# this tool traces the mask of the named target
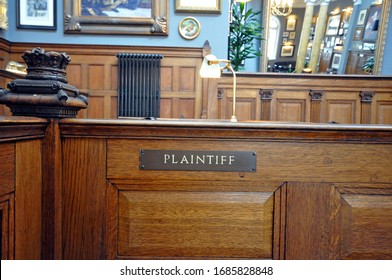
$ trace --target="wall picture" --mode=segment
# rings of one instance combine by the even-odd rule
[[[375,42],[377,39],[378,32],[379,26],[379,22],[381,11],[381,5],[372,5],[369,10],[368,15],[364,29],[363,37],[363,41],[366,42]]]
[[[175,0],[175,11],[178,12],[183,12],[196,13],[194,12],[203,13],[221,13],[221,4],[222,0],[205,0],[201,1],[189,0]]]
[[[366,18],[367,13],[367,9],[362,9],[359,14],[358,18],[357,25],[360,26],[364,25]]]
[[[331,68],[338,69],[340,65],[341,58],[341,54],[339,53],[334,53],[332,58],[331,67]]]
[[[17,0],[16,4],[17,20],[17,28],[42,29],[56,29],[56,0]]]
[[[69,0],[64,0],[64,32],[69,33],[104,34],[124,34],[147,35],[168,35],[168,1],[164,0],[147,0],[143,1],[137,0],[105,1]]]
[[[292,57],[294,53],[294,46],[292,45],[284,45],[281,47],[281,51],[280,56],[283,57]]]
[[[182,37],[189,40],[196,38],[199,35],[201,26],[200,25],[199,21],[196,18],[192,17],[187,17],[187,18],[182,19],[179,25],[179,32]]]
[[[286,27],[286,31],[294,31],[296,26],[296,19],[290,18],[288,19],[287,20]]]

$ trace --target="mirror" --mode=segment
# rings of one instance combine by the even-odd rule
[[[271,16],[271,0],[263,0],[262,19],[263,30],[262,35],[263,40],[260,46],[261,53],[266,54],[260,57],[259,72],[305,73],[348,74],[381,74],[387,29],[389,21],[391,0],[380,0],[378,6],[373,4],[371,0],[355,1],[359,5],[354,5],[353,0],[330,0],[323,28],[317,27],[317,19],[320,9],[319,0],[315,3],[310,24],[308,41],[301,39],[301,32],[307,31],[305,26],[303,26],[306,4],[304,0],[294,0],[293,10],[289,16]],[[304,40],[307,45],[301,48],[301,57],[297,56],[300,45]],[[269,31],[274,29],[277,24],[279,31],[271,35]],[[303,66],[296,67],[297,61],[303,62]],[[370,22],[372,17],[378,17],[376,22]],[[313,58],[313,68],[308,66]]]

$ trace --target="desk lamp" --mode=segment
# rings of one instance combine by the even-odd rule
[[[214,55],[210,54],[204,57],[202,65],[200,71],[200,76],[203,78],[220,78],[221,76],[221,72],[225,69],[229,69],[233,74],[233,104],[232,111],[231,122],[237,122],[237,119],[235,115],[236,105],[236,75],[234,70],[233,69],[229,60],[221,59],[217,59]],[[220,63],[226,64],[222,67],[220,67]]]

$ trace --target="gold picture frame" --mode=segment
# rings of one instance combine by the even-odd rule
[[[221,13],[222,1],[223,0],[207,0],[203,1],[185,0],[175,0],[175,12],[187,12],[192,13],[196,12],[201,13]]]
[[[82,0],[64,0],[64,33],[89,34],[124,34],[147,35],[168,35],[168,0],[150,0],[150,2],[136,0],[122,1],[116,1],[115,4],[104,6],[94,1],[88,2],[90,6],[83,4]],[[134,16],[128,16],[135,9]],[[140,7],[141,3],[146,6]],[[125,9],[127,13],[121,11]]]
[[[0,29],[6,30],[8,29],[8,25],[7,8],[7,0],[0,0]]]
[[[200,23],[196,18],[192,17],[187,17],[183,19],[182,19],[180,23],[179,24],[179,32],[182,37],[188,40],[194,39],[195,38],[199,35],[201,27]]]

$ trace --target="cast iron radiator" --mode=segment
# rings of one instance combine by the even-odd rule
[[[160,62],[163,57],[161,54],[142,54],[121,53],[117,54],[118,60],[118,117],[137,117],[154,118],[159,117],[160,113]]]

